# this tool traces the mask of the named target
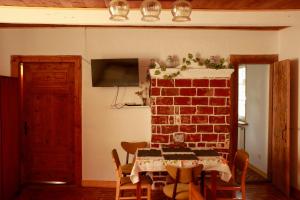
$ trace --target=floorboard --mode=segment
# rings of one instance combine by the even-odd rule
[[[115,190],[110,188],[86,188],[88,187],[80,188],[72,186],[60,186],[38,185],[33,186],[28,186],[23,189],[21,193],[15,200],[113,200],[115,197]],[[288,199],[271,185],[272,184],[266,183],[261,184],[247,184],[247,200],[284,200]],[[155,190],[152,194],[152,200],[162,200],[166,199],[163,194],[161,190]]]

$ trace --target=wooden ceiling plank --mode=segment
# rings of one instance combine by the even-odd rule
[[[224,10],[270,10],[293,9],[300,9],[300,0],[241,0],[237,1],[229,0],[193,0],[191,1],[193,9],[201,9]],[[80,8],[106,8],[105,0],[18,0],[0,0],[0,6],[13,6],[44,7],[57,7]],[[175,0],[160,0],[161,4],[164,9],[170,9]],[[141,4],[142,0],[128,0],[131,8],[139,8]]]
[[[64,25],[42,24],[14,24],[0,23],[0,29],[7,28],[63,28],[68,27],[79,28],[83,27],[90,28],[123,28],[144,29],[191,29],[222,30],[240,30],[259,31],[276,31],[288,28],[288,26],[132,26],[126,25],[122,26],[104,25]]]

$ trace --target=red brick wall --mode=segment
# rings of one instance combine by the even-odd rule
[[[162,79],[151,79],[151,92],[152,130],[151,147],[160,147],[165,144],[172,144],[172,134],[175,133],[180,132],[185,134],[185,143],[190,147],[213,147],[217,149],[227,157],[227,153],[229,148],[230,134],[230,78],[208,78],[204,79],[174,79],[170,80]]]

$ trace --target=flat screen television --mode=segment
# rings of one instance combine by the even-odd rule
[[[92,86],[95,87],[104,87],[125,86],[138,86],[139,84],[139,76],[138,59],[136,58],[125,58],[123,59],[93,59],[91,60],[92,82]]]

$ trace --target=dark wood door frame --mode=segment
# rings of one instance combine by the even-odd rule
[[[81,56],[21,56],[15,55],[11,57],[11,75],[14,77],[19,77],[20,83],[22,83],[21,78],[22,78],[20,68],[20,63],[33,62],[50,62],[55,63],[55,62],[59,63],[63,62],[74,63],[74,75],[75,79],[74,86],[74,120],[75,124],[74,128],[75,150],[75,184],[81,187],[82,177],[82,125],[81,102],[81,87],[82,75],[81,60],[82,60]],[[22,95],[21,91],[21,100],[23,99]],[[22,84],[21,86],[21,90],[22,92]]]
[[[238,128],[238,68],[240,64],[272,64],[278,61],[278,54],[272,54],[270,55],[230,55],[230,61],[234,68],[234,72],[231,78],[231,116],[231,135],[230,156],[234,155],[237,150]],[[272,98],[269,98],[269,108],[268,143],[268,171],[267,175],[269,179],[272,177],[272,169],[270,163],[272,163],[272,155],[271,151],[272,143],[272,135],[271,131],[272,123],[272,118],[269,116],[272,116]],[[272,78],[273,70],[270,66],[269,91],[269,96],[272,97]]]

